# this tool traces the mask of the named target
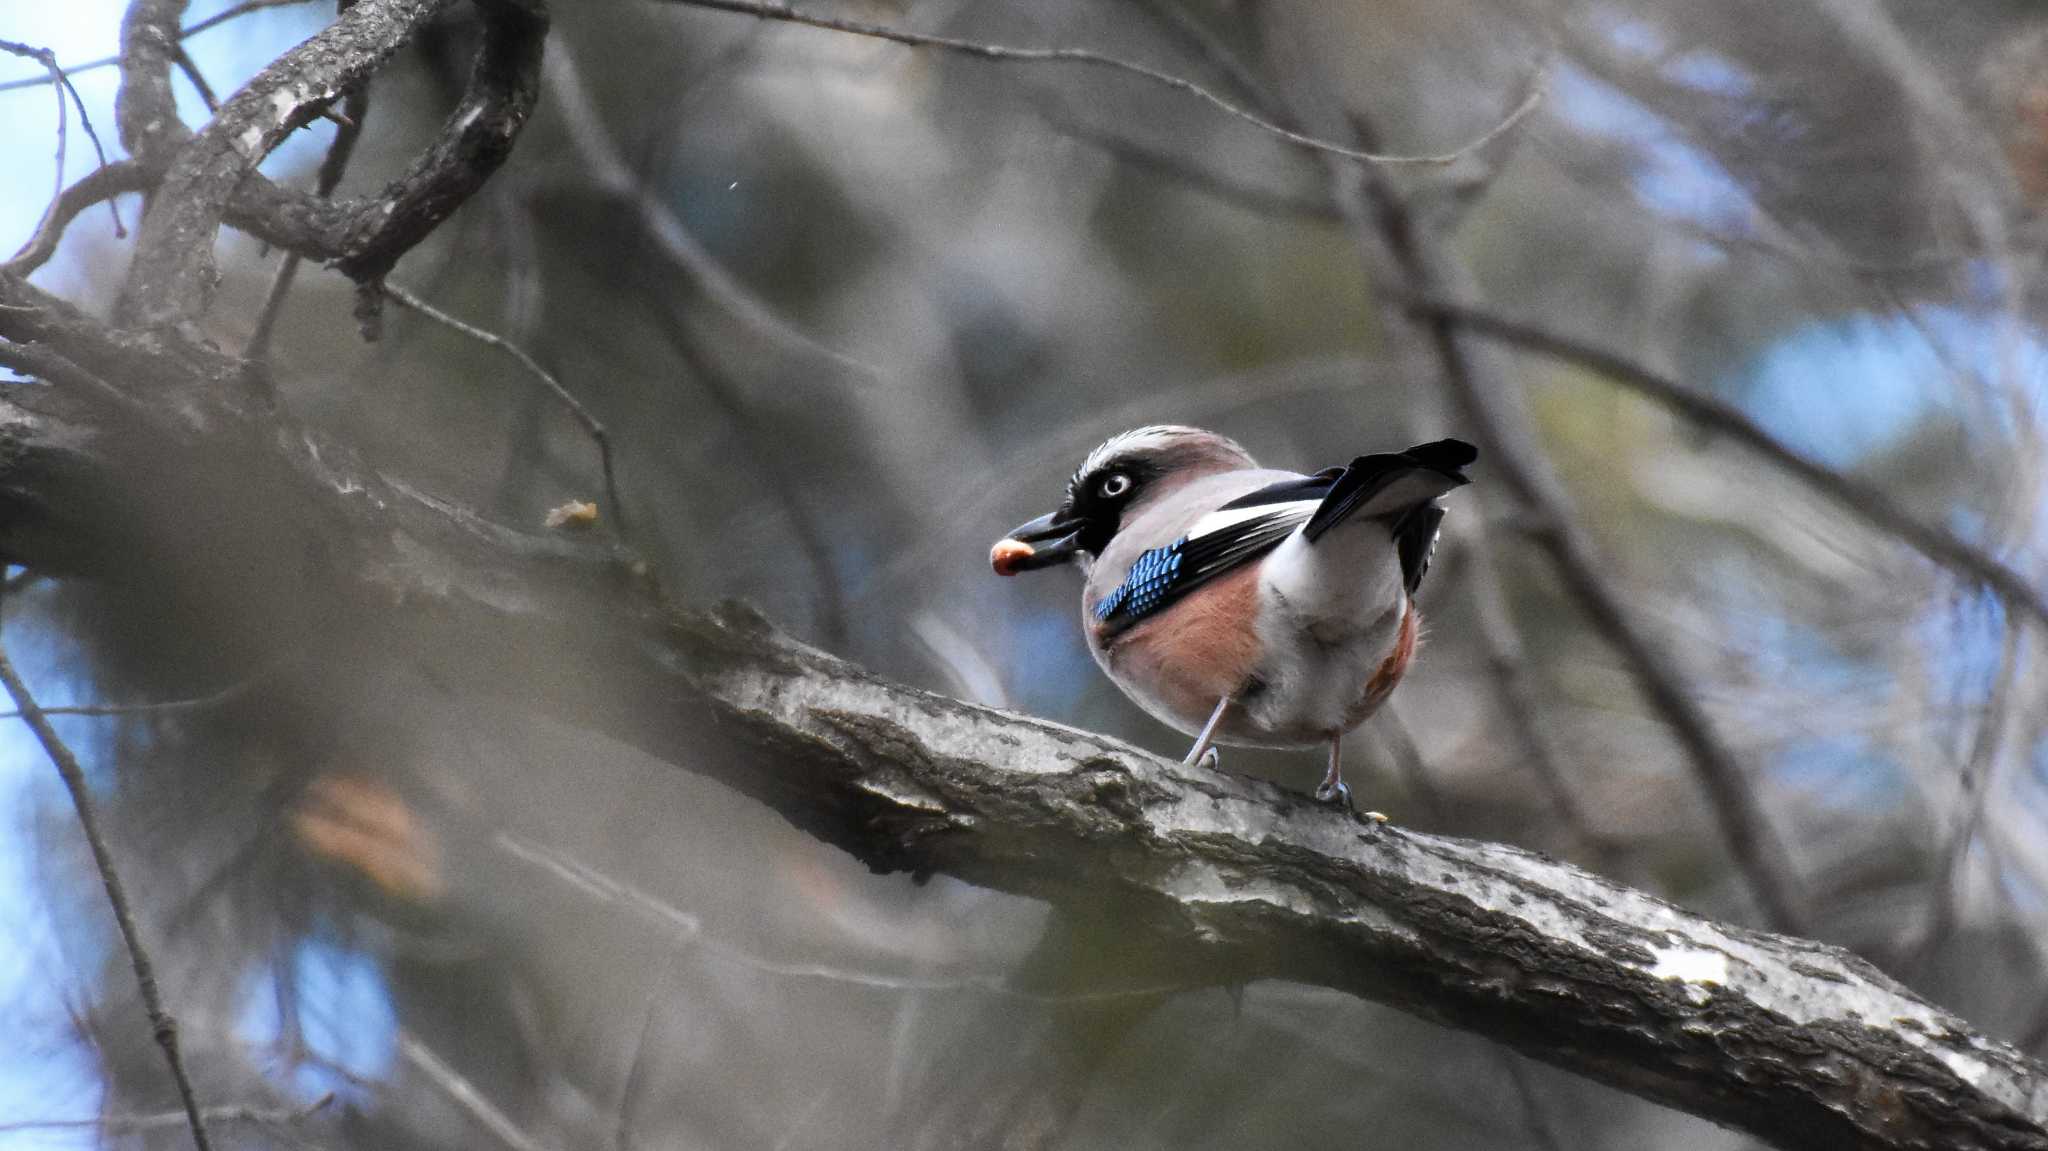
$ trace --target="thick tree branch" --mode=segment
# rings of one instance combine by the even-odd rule
[[[248,550],[219,532],[250,534],[299,586],[284,598],[305,619],[342,620],[371,645],[453,684],[567,720],[728,783],[879,869],[936,872],[1055,902],[1112,907],[1157,963],[1137,977],[1227,981],[1274,977],[1330,986],[1491,1037],[1531,1056],[1751,1132],[1783,1149],[2048,1149],[2048,1072],[1836,948],[1712,923],[1648,896],[1527,851],[1376,826],[1264,783],[1184,767],[1096,735],[892,685],[781,635],[748,611],[676,612],[617,551],[513,533],[366,470],[334,445],[250,408],[216,406],[175,421],[135,421],[77,383],[0,390],[0,560],[86,575],[133,570],[157,533],[209,539],[174,580],[152,571],[152,585],[234,591],[253,577],[223,570]],[[253,596],[234,601],[239,614],[264,610]],[[146,466],[151,484],[123,481]]]

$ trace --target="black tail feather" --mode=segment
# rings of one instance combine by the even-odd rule
[[[1403,573],[1404,585],[1410,596],[1416,592],[1432,560],[1440,526],[1445,514],[1443,508],[1433,501],[1412,509],[1393,525],[1393,536]]]
[[[1404,452],[1357,457],[1332,486],[1302,531],[1305,538],[1313,544],[1322,534],[1343,521],[1399,480],[1418,471],[1430,472],[1448,483],[1442,485],[1444,491],[1469,482],[1462,469],[1477,460],[1477,449],[1464,441],[1448,438],[1410,448]],[[1437,491],[1401,506],[1383,509],[1382,514],[1392,515],[1432,503]],[[1435,527],[1431,523],[1429,537],[1433,539]]]

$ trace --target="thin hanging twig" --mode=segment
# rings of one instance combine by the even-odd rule
[[[0,681],[57,769],[68,792],[130,958],[142,1002],[177,1089],[197,1151],[212,1151],[206,1124],[179,1047],[176,1022],[164,1006],[151,959],[133,915],[130,903],[102,832],[91,793],[78,759],[54,728],[5,653],[0,646]]]
[[[1301,148],[1371,164],[1445,166],[1475,151],[1515,127],[1538,106],[1543,90],[1540,76],[1523,99],[1503,119],[1478,136],[1446,152],[1412,155],[1379,153],[1354,148],[1289,129],[1186,78],[1093,49],[1066,47],[1019,47],[918,32],[887,25],[823,15],[776,0],[672,0],[685,5],[790,22],[810,27],[884,40],[911,47],[932,47],[984,60],[1013,63],[1067,63],[1109,68],[1194,97],[1227,114]]]
[[[497,349],[512,357],[544,386],[585,430],[597,447],[607,508],[616,530],[622,506],[615,474],[612,444],[607,430],[572,393],[530,355],[511,341],[449,315],[397,285],[386,281],[381,288],[387,296],[404,307],[471,339]]]

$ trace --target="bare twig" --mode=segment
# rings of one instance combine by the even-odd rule
[[[203,105],[209,114],[218,112],[219,103],[215,92],[181,42],[177,48],[174,61],[181,73],[185,75],[199,96]]]
[[[180,1051],[176,1023],[164,1006],[154,973],[154,966],[134,918],[127,895],[98,822],[96,807],[79,761],[37,705],[32,694],[0,646],[0,681],[60,774],[68,792],[130,958],[142,1002],[178,1092],[197,1151],[210,1151],[211,1145],[203,1115]]]
[[[46,345],[38,343],[12,343],[0,339],[0,365],[24,376],[41,379],[53,383],[68,383],[87,388],[127,412],[147,419],[152,417],[140,403],[96,374],[86,370]]]
[[[1463,401],[1482,442],[1490,446],[1490,469],[1525,507],[1524,520],[1533,541],[1547,554],[1565,587],[1592,624],[1620,654],[1650,706],[1663,719],[1686,752],[1719,823],[1732,863],[1744,875],[1767,921],[1779,930],[1801,932],[1807,919],[1791,861],[1764,814],[1742,766],[1719,736],[1700,703],[1697,689],[1675,661],[1655,642],[1609,580],[1552,473],[1509,423],[1499,393],[1474,378],[1469,367],[1452,375],[1453,387]]]
[[[309,0],[246,0],[212,16],[183,27],[179,39],[187,38],[254,11],[271,8],[290,6],[309,2]],[[73,65],[63,66],[63,71],[70,76],[114,66],[121,62],[120,55],[111,55]],[[56,77],[41,76],[20,79],[0,83],[0,93],[56,82]]]
[[[105,151],[81,98],[66,72],[57,62],[51,50],[0,38],[0,51],[38,61],[44,66],[51,82],[56,85],[57,135],[55,158],[54,190],[50,207],[45,211],[45,222],[57,213],[65,194],[64,183],[67,154],[68,127],[67,100],[76,108],[82,126],[94,148],[100,169],[106,169],[107,161]],[[109,203],[116,237],[125,237],[126,233],[116,207]]]
[[[641,1023],[637,1030],[632,1055],[617,1106],[617,1116],[613,1132],[614,1151],[632,1151],[634,1142],[632,1132],[633,1119],[646,1081],[650,1038],[664,998],[665,986],[673,973],[675,958],[671,954],[663,964],[643,1005]]]
[[[1411,155],[1377,153],[1354,148],[1289,129],[1186,78],[1094,49],[1066,47],[1017,47],[918,32],[887,25],[823,15],[776,0],[670,0],[678,4],[784,21],[826,30],[879,39],[911,47],[932,47],[990,61],[1016,63],[1069,63],[1109,68],[1194,97],[1229,115],[1299,147],[1352,160],[1381,165],[1447,165],[1484,146],[1511,129],[1534,110],[1540,102],[1543,89],[1540,79],[1503,119],[1483,133],[1447,152]]]
[[[1991,790],[1992,774],[2005,737],[2012,691],[2023,655],[2024,631],[2017,620],[2008,617],[2000,652],[2000,662],[1972,744],[1960,774],[1960,817],[1938,856],[1930,888],[1930,904],[1925,925],[1911,962],[1914,967],[1924,969],[1950,934],[1956,914],[1962,866],[1978,834]]]
[[[1411,300],[1408,305],[1420,314],[1437,317],[1474,334],[1584,366],[1614,382],[1752,450],[1803,483],[1826,496],[1876,530],[1895,537],[1930,560],[1994,591],[2018,610],[2048,626],[2048,597],[2007,563],[1940,526],[1924,522],[1903,509],[1876,487],[1816,461],[1779,439],[1740,408],[1678,382],[1627,357],[1582,340],[1504,316],[1483,307],[1433,296]]]
[[[21,1131],[81,1129],[123,1134],[144,1132],[186,1125],[190,1118],[182,1111],[140,1115],[111,1115],[94,1118],[49,1120],[28,1120],[0,1123],[0,1133]],[[330,1092],[308,1106],[292,1108],[266,1108],[242,1106],[207,1107],[202,1110],[202,1116],[211,1127],[244,1124],[268,1126],[286,1126],[304,1122],[332,1104],[334,1097]]]
[[[98,168],[63,191],[45,214],[33,235],[0,271],[23,277],[47,262],[55,253],[64,231],[77,216],[93,204],[125,193],[143,191],[155,183],[156,175],[136,161],[125,160]]]
[[[1153,21],[1163,27],[1191,51],[1196,58],[1223,76],[1264,115],[1290,127],[1294,127],[1283,105],[1275,99],[1270,89],[1240,58],[1225,40],[1194,15],[1188,5],[1171,0],[1139,0],[1139,5]]]
[[[1181,186],[1258,214],[1318,221],[1335,221],[1343,217],[1326,195],[1293,193],[1252,183],[1203,164],[1192,157],[1150,146],[1130,138],[1094,127],[1050,109],[1041,109],[1041,117],[1059,134],[1097,148],[1119,162],[1158,175]]]
[[[609,909],[635,914],[670,933],[678,944],[688,944],[715,959],[765,975],[781,978],[819,980],[856,988],[903,993],[976,992],[1047,1006],[1121,1001],[1195,989],[1200,985],[1182,982],[1077,992],[1044,992],[1020,985],[1008,975],[980,974],[941,977],[909,976],[814,962],[780,960],[762,956],[707,933],[700,917],[594,868],[557,849],[507,832],[496,833],[493,845],[511,857],[533,867]]]
[[[654,314],[672,350],[690,373],[691,379],[734,425],[752,449],[743,455],[764,486],[775,495],[789,521],[792,533],[812,572],[816,594],[813,609],[820,639],[829,647],[842,647],[848,635],[845,588],[837,561],[819,523],[804,502],[793,476],[797,474],[785,438],[766,429],[745,395],[711,354],[699,350],[677,309],[667,301],[642,298]]]
[[[47,716],[76,716],[99,717],[176,714],[207,709],[231,702],[247,694],[262,682],[264,677],[256,676],[238,682],[218,691],[197,697],[148,703],[81,705],[40,705],[38,711]],[[0,711],[0,719],[26,718],[25,710]]]
[[[602,423],[552,374],[521,348],[497,335],[453,317],[414,295],[402,287],[386,281],[383,291],[399,304],[470,339],[497,349],[511,357],[546,388],[591,438],[597,449],[608,511],[616,531],[622,511],[610,437]]]

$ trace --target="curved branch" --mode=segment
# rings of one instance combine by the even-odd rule
[[[2048,1149],[2048,1071],[1835,947],[1717,924],[1575,868],[1513,847],[1419,834],[1354,818],[1265,783],[1183,766],[1089,733],[893,685],[782,635],[744,608],[705,614],[671,609],[619,551],[511,532],[377,475],[304,429],[221,405],[167,433],[102,411],[96,392],[62,380],[0,391],[0,559],[54,571],[132,568],[140,531],[183,533],[179,520],[235,499],[237,515],[207,520],[207,532],[250,532],[284,553],[322,556],[303,594],[334,597],[337,616],[380,629],[371,644],[471,692],[502,695],[726,782],[878,869],[935,872],[1055,902],[1113,905],[1150,980],[1231,982],[1273,977],[1334,987],[1496,1039],[1530,1056],[1736,1127],[1785,1149]],[[190,563],[232,565],[245,548],[217,545]],[[187,587],[248,577],[195,570]],[[148,467],[150,484],[122,481],[134,467]],[[71,533],[53,555],[52,529]]]
[[[157,175],[136,161],[124,160],[98,168],[62,191],[54,200],[34,234],[0,270],[23,277],[42,266],[54,255],[64,232],[75,218],[92,205],[126,193],[145,191],[157,183]]]
[[[240,215],[251,231],[304,255],[329,260],[356,279],[373,282],[480,187],[506,157],[534,104],[548,15],[538,0],[478,0],[485,32],[467,91],[438,138],[403,177],[369,200],[335,204],[248,178],[272,148],[381,66],[452,0],[364,0],[328,27],[271,64],[234,95],[206,127],[175,151],[143,223],[118,313],[143,325],[181,324],[202,314],[213,286],[212,248],[219,225]],[[122,121],[125,134],[140,114],[131,111]],[[138,32],[123,45],[152,43]],[[137,10],[171,0],[138,0]],[[153,92],[153,79],[137,90]]]

